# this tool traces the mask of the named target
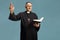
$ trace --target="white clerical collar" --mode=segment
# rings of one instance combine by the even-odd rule
[[[28,10],[27,13],[30,13]]]

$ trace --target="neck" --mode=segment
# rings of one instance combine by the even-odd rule
[[[28,10],[27,13],[30,13]]]

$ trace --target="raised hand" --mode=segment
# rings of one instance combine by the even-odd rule
[[[11,2],[9,8],[11,15],[14,11],[14,6]]]

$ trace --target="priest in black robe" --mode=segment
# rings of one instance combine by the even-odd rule
[[[12,3],[10,5],[9,10],[10,8],[10,13],[9,18],[10,20],[15,21],[21,20],[21,29],[20,36],[20,40],[38,40],[37,37],[37,32],[39,31],[40,27],[40,23],[39,22],[35,22],[32,20],[37,19],[38,19],[37,15],[35,15],[37,14],[31,11],[32,9],[32,3],[30,2],[26,2],[25,9],[26,7],[26,11],[18,13],[16,16],[14,12],[14,7]]]

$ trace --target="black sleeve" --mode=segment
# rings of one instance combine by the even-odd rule
[[[35,27],[36,30],[39,31],[40,27],[39,25],[39,27]]]
[[[20,13],[17,15],[13,14],[15,13],[11,14],[10,12],[9,18],[10,20],[15,21],[16,21],[21,19],[21,13]]]
[[[38,26],[40,27],[35,27],[36,30],[39,31],[41,25]],[[38,17],[35,13],[34,16],[35,14],[35,19],[38,19]]]

